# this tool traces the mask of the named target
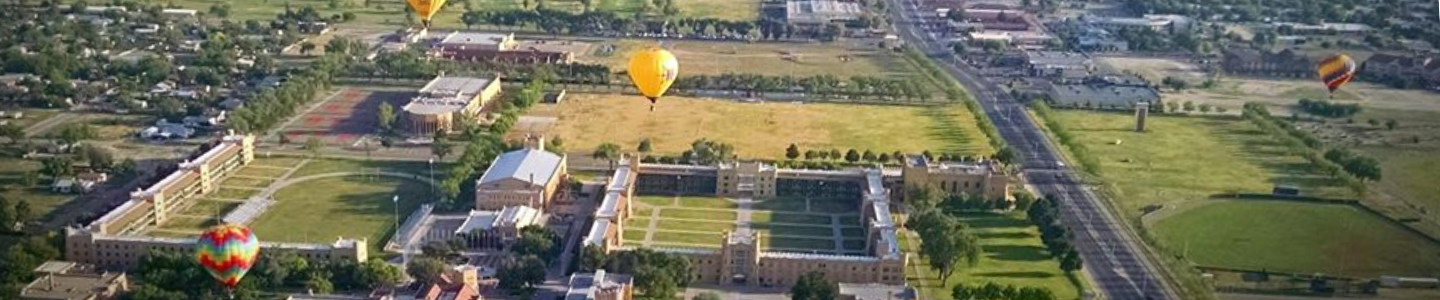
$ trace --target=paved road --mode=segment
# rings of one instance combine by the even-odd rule
[[[893,18],[897,23],[897,29],[906,40],[917,47],[965,86],[979,101],[984,112],[995,124],[1001,136],[1024,160],[1021,167],[1023,175],[1044,194],[1054,195],[1062,210],[1062,220],[1073,232],[1075,246],[1085,260],[1084,269],[1096,283],[1097,290],[1108,299],[1121,300],[1180,299],[1164,281],[1159,270],[1143,257],[1143,244],[1111,210],[1074,175],[1057,154],[1055,146],[1050,143],[1024,110],[1024,106],[995,84],[975,75],[976,71],[968,65],[958,62],[945,43],[936,34],[924,30],[925,25],[918,21],[922,15],[934,13],[919,11],[916,0],[890,0]]]

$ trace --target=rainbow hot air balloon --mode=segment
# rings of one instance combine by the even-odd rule
[[[1321,60],[1318,64],[1318,75],[1333,96],[1334,91],[1349,82],[1353,77],[1356,71],[1356,63],[1352,58],[1344,54],[1336,54]]]
[[[259,241],[250,229],[242,225],[234,224],[222,224],[211,228],[200,235],[197,241],[196,250],[196,260],[203,267],[218,281],[227,288],[234,288],[253,265],[259,253]]]
[[[420,17],[420,20],[425,28],[428,28],[432,17],[443,7],[447,0],[405,0],[416,15]]]
[[[635,54],[628,63],[628,73],[633,83],[640,92],[652,102],[651,110],[654,111],[654,105],[658,100],[668,89],[678,76],[679,68],[678,62],[674,55],[668,51],[657,47],[650,47]]]

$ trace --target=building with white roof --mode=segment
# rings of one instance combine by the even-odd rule
[[[804,26],[822,26],[834,22],[850,22],[858,19],[864,12],[859,2],[852,2],[828,0],[792,0],[785,3],[786,22]]]
[[[479,50],[504,51],[512,50],[516,48],[518,44],[514,37],[513,33],[498,33],[464,32],[457,31],[451,33],[440,39],[436,47],[448,49],[461,50]]]
[[[476,117],[485,104],[498,95],[502,89],[499,77],[483,78],[437,76],[418,91],[416,96],[402,107],[408,122],[411,133],[421,136],[429,136],[437,131],[451,131],[454,127],[454,122],[462,116]]]
[[[631,300],[633,296],[633,278],[629,275],[609,273],[604,270],[598,270],[593,273],[573,273],[568,282],[568,288],[564,296],[563,300]]]
[[[567,171],[566,166],[566,156],[545,151],[543,137],[527,138],[527,146],[522,149],[505,153],[495,159],[476,183],[475,210],[500,210],[509,206],[527,206],[544,211],[549,203],[564,192]]]

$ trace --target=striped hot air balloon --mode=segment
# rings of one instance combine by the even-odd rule
[[[227,288],[234,288],[253,265],[259,253],[259,241],[250,229],[242,225],[234,224],[222,224],[211,228],[199,236],[196,247],[196,260],[203,267],[218,281]]]
[[[1344,54],[1336,54],[1321,60],[1318,64],[1318,75],[1331,93],[1347,83],[1352,79],[1356,71],[1356,63],[1352,58]]]

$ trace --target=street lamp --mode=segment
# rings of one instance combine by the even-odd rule
[[[432,192],[431,196],[433,197],[437,194],[436,185],[434,178],[434,168],[435,158],[436,157],[432,156],[428,159],[429,175],[430,184]]]
[[[399,196],[395,194],[392,198],[392,204],[394,215],[393,213],[395,228],[395,238],[399,239],[399,232],[400,226],[399,228],[398,209],[398,204]]]

